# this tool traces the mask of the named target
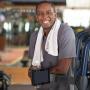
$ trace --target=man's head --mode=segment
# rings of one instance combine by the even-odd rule
[[[51,29],[51,28],[53,25],[55,21],[57,16],[55,11],[55,7],[54,4],[51,3],[47,1],[42,1],[44,2],[40,2],[36,7],[36,18],[40,25],[45,29]]]

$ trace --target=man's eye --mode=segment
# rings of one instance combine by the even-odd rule
[[[40,16],[44,15],[42,14],[44,13],[39,13],[38,11],[37,15]]]
[[[51,12],[47,12],[48,15],[54,14]]]
[[[48,11],[44,13],[40,12],[37,12],[37,15],[40,16],[48,15],[52,15],[54,13],[52,12]]]

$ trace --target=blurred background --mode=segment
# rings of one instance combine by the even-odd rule
[[[28,54],[29,42],[30,36],[33,31],[38,30],[39,25],[36,21],[35,16],[35,10],[36,4],[40,1],[44,1],[42,0],[0,0],[0,70],[5,72],[6,73],[10,76],[11,84],[13,84],[18,85],[16,84],[24,85],[31,84],[30,80],[27,75],[29,65],[31,64],[31,60],[28,58]],[[58,14],[58,16],[63,22],[67,23],[74,29],[75,33],[82,32],[80,31],[88,30],[90,27],[90,0],[48,0],[55,3],[55,7]],[[16,90],[18,90],[17,88]]]
[[[43,1],[41,0],[0,0],[0,33],[2,30],[2,34],[5,38],[6,39],[5,46],[27,46],[29,45],[29,41],[30,33],[35,30],[37,30],[38,26],[39,26],[36,21],[35,18],[35,4],[39,3],[37,2],[39,1]],[[49,0],[55,3],[57,14],[58,12],[58,18],[59,16],[62,20],[62,21],[67,23],[72,27],[73,27],[76,32],[82,30],[84,29],[82,28],[88,28],[90,25],[90,0],[78,0],[80,1],[76,0],[75,1],[73,0]],[[36,29],[34,28],[37,27]],[[1,37],[1,33],[0,35]]]

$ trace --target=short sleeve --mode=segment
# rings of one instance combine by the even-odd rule
[[[59,59],[68,58],[76,57],[76,45],[75,41],[76,43],[75,36],[73,29],[68,26],[66,26],[63,30],[61,34],[59,30],[58,39],[59,50],[58,48],[59,51],[59,56],[58,54]]]

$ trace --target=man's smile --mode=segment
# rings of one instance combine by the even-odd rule
[[[43,24],[49,24],[49,21],[43,21]]]

